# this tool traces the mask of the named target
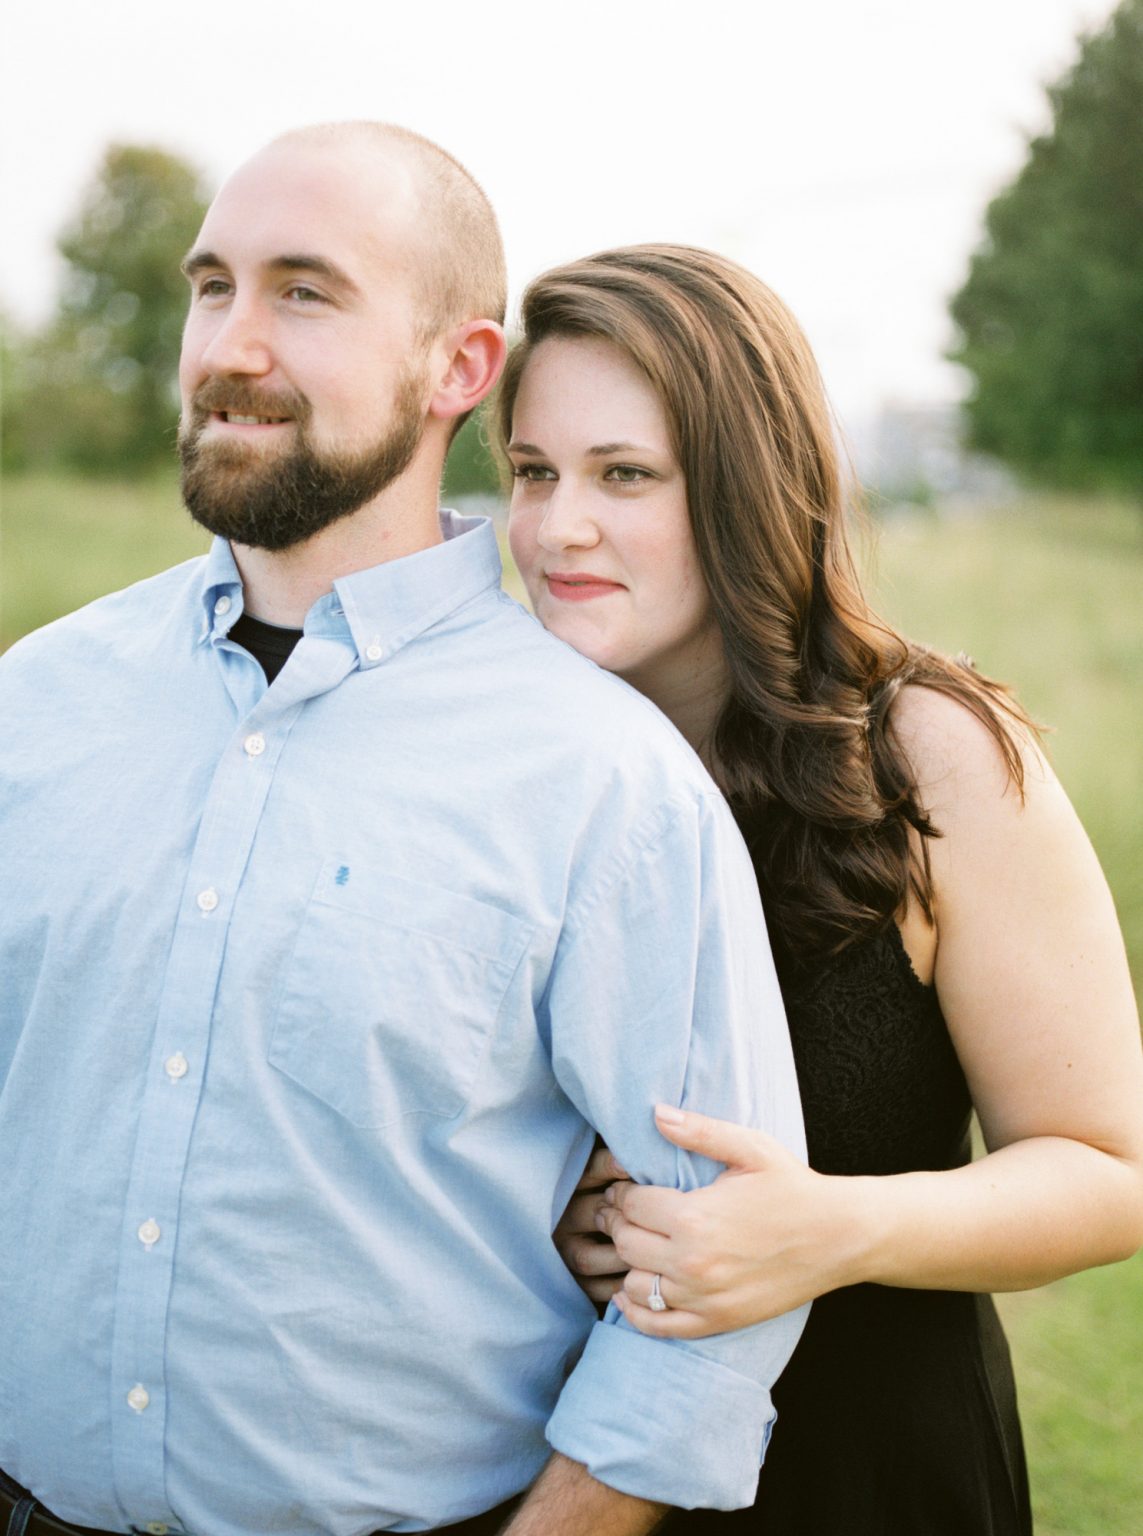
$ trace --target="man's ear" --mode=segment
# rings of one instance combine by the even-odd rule
[[[444,367],[428,406],[428,415],[443,420],[450,420],[472,410],[493,388],[503,368],[508,350],[503,328],[490,319],[478,319],[467,322],[444,335],[438,343],[444,355]]]

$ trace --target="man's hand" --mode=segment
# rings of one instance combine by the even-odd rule
[[[668,1507],[619,1492],[593,1478],[582,1465],[555,1453],[516,1514],[504,1529],[502,1536],[645,1536],[657,1527],[668,1511]]]
[[[611,1241],[602,1232],[597,1218],[604,1208],[604,1196],[609,1186],[617,1181],[626,1181],[628,1176],[605,1145],[600,1142],[596,1147],[569,1203],[555,1230],[554,1241],[565,1264],[585,1292],[597,1306],[605,1305],[622,1286],[628,1266],[621,1262]]]

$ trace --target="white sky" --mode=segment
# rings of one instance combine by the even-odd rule
[[[0,249],[4,306],[23,321],[49,312],[59,272],[52,242],[111,139],[161,144],[199,165],[212,185],[262,142],[288,126],[334,118],[373,117],[399,121],[443,143],[480,178],[501,215],[515,297],[529,276],[556,262],[618,243],[664,239],[714,246],[752,267],[790,303],[810,334],[843,421],[854,429],[886,400],[951,398],[961,390],[957,372],[940,359],[950,337],[944,302],[961,282],[987,200],[1021,165],[1027,135],[1048,123],[1043,87],[1074,59],[1076,34],[1102,26],[1114,0],[725,0],[582,0],[575,6],[525,0],[237,0],[177,8],[163,0],[28,0],[7,10],[0,77],[5,233]]]

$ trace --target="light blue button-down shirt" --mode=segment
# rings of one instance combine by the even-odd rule
[[[616,1488],[682,1505],[748,1503],[772,1413],[768,1389],[797,1341],[801,1314],[691,1345],[645,1339],[613,1313],[600,1324],[549,1239],[599,1129],[636,1178],[690,1187],[716,1171],[657,1136],[650,1108],[659,1099],[762,1125],[802,1148],[792,1062],[750,865],[729,814],[690,750],[647,702],[552,638],[498,590],[499,558],[490,526],[444,514],[445,543],[343,579],[309,611],[304,636],[274,686],[227,633],[243,608],[242,583],[228,547],[97,603],[19,643],[0,664],[0,1465],[61,1517],[90,1527],[240,1536],[411,1530],[464,1518],[524,1488],[554,1446]]]

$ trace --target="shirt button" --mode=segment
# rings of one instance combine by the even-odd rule
[[[150,1400],[149,1393],[143,1385],[137,1384],[127,1393],[127,1404],[137,1413],[142,1413],[148,1407]]]
[[[265,749],[265,737],[260,733],[252,733],[246,737],[243,744],[244,750],[248,756],[253,757],[261,755]]]
[[[382,655],[382,647],[377,643],[373,641],[366,649],[365,654],[367,659],[374,662],[378,661]]]
[[[189,1064],[183,1052],[177,1052],[165,1060],[164,1069],[171,1080],[176,1081],[185,1076],[189,1069]]]
[[[214,605],[214,611],[217,616],[224,616],[229,612],[232,606],[232,599],[226,595],[218,597]]]
[[[198,907],[204,914],[209,913],[216,909],[219,903],[219,897],[217,891],[212,888],[207,888],[198,894],[196,901]]]
[[[137,1231],[137,1235],[142,1244],[149,1249],[158,1241],[161,1235],[161,1228],[153,1218],[149,1218],[140,1225]]]
[[[169,1529],[168,1525],[159,1521],[152,1521],[145,1524],[144,1530],[151,1536],[167,1536]]]

